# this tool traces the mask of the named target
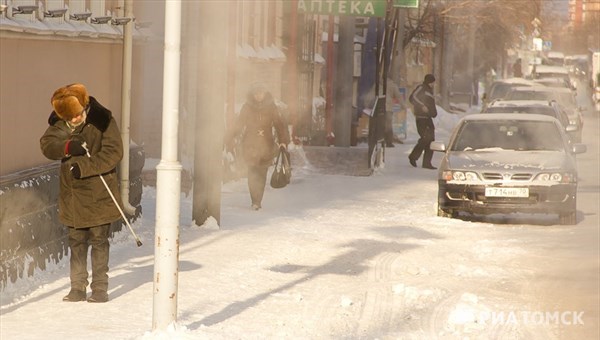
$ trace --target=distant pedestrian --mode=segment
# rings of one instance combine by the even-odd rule
[[[279,112],[272,95],[267,90],[266,85],[255,82],[248,93],[247,98],[233,127],[226,138],[228,150],[232,150],[233,141],[235,137],[241,136],[242,154],[248,169],[248,186],[251,199],[251,208],[258,211],[262,206],[262,201],[266,184],[268,168],[272,165],[277,152],[281,148],[287,149],[287,145],[290,141],[287,125]],[[274,128],[276,136],[272,133]]]
[[[513,65],[512,69],[513,71],[513,76],[522,78],[523,76],[522,69],[521,58],[518,58]]]
[[[58,206],[60,222],[68,227],[68,241],[70,249],[70,280],[71,290],[62,300],[72,302],[81,301],[96,302],[108,302],[109,233],[111,223],[120,219],[121,215],[100,177],[102,175],[115,197],[119,200],[116,168],[123,155],[123,148],[120,132],[110,111],[104,107],[93,97],[89,96],[86,87],[81,84],[72,84],[57,89],[51,97],[51,103],[54,109],[48,120],[49,126],[40,140],[41,152],[50,160],[60,160],[60,188]],[[91,246],[92,281],[90,286],[93,293],[88,298],[86,291],[88,284],[87,257]],[[88,149],[90,157],[86,154]]]
[[[430,148],[430,143],[435,140],[435,129],[432,118],[437,117],[437,111],[434,98],[432,85],[435,81],[435,77],[431,74],[427,74],[424,78],[423,83],[417,86],[408,99],[414,107],[414,113],[416,120],[417,131],[420,137],[417,143],[408,157],[410,163],[413,167],[417,167],[416,161],[423,155],[422,167],[429,169],[437,169],[431,164],[433,152]]]

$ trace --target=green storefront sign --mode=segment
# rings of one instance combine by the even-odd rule
[[[419,0],[394,0],[394,4],[393,5],[394,7],[409,8],[418,8],[419,6]]]
[[[298,0],[298,8],[299,12],[341,16],[339,15],[352,16],[379,17],[384,17],[386,13],[387,0]]]

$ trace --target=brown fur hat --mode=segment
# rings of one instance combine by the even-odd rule
[[[83,84],[75,83],[57,89],[52,96],[51,103],[56,114],[62,119],[68,121],[80,114],[89,104],[89,96],[86,88]]]

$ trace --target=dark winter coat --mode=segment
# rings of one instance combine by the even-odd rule
[[[264,99],[260,102],[257,102],[252,95],[248,95],[247,101],[243,106],[228,139],[232,140],[235,137],[241,135],[241,140],[243,156],[247,165],[252,166],[256,166],[260,165],[267,166],[271,165],[278,149],[275,140],[273,132],[274,127],[278,143],[288,144],[290,141],[287,125],[279,112],[271,94],[267,92]]]
[[[123,156],[123,146],[119,130],[111,112],[90,96],[90,106],[86,121],[73,131],[53,111],[48,120],[49,126],[40,140],[40,146],[43,153],[48,159],[61,161],[60,171],[59,216],[61,223],[76,228],[85,228],[114,222],[121,216],[99,176],[103,176],[116,199],[121,204],[117,179],[116,168]],[[69,139],[86,142],[91,156],[65,156],[65,145]],[[75,179],[70,170],[74,162],[78,164],[81,174],[81,179]]]
[[[513,65],[512,70],[513,68],[513,76],[516,77],[523,77],[522,68],[522,64],[519,62],[515,62]]]
[[[432,87],[428,84],[422,83],[410,94],[409,101],[414,105],[414,114],[416,118],[433,118],[437,116],[437,111]],[[424,105],[428,109],[426,110],[422,109]]]

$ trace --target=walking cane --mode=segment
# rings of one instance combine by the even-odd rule
[[[138,247],[142,246],[142,243],[138,236],[135,233],[124,213],[118,203],[112,192],[109,187],[102,175],[99,175],[99,176],[108,192],[114,203],[118,209],[123,219],[134,237],[137,245]],[[85,142],[81,145],[86,151],[86,155],[90,158],[92,157],[91,156],[87,147],[87,145]]]

